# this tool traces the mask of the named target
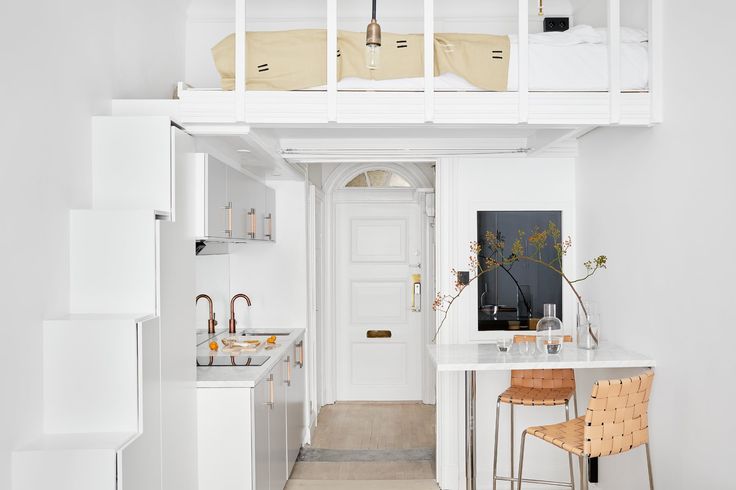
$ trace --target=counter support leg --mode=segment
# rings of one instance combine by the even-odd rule
[[[465,426],[466,432],[465,436],[466,442],[465,454],[466,466],[465,470],[466,482],[466,490],[476,490],[476,470],[475,466],[476,434],[476,371],[466,371],[465,388]]]

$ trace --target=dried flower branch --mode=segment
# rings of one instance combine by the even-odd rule
[[[545,229],[536,228],[528,235],[520,229],[517,237],[511,246],[510,255],[504,255],[506,244],[504,238],[498,231],[494,232],[487,231],[484,236],[489,252],[488,256],[482,256],[483,247],[477,242],[471,242],[468,264],[469,269],[476,272],[464,283],[458,279],[458,271],[452,268],[451,273],[454,278],[455,294],[447,294],[438,292],[433,303],[433,309],[442,313],[433,341],[434,342],[445,323],[450,309],[467,285],[475,281],[482,276],[498,268],[507,269],[517,262],[524,261],[538,264],[560,275],[574,293],[586,317],[588,313],[580,294],[574,285],[589,278],[606,267],[607,257],[603,254],[583,263],[587,273],[578,278],[570,278],[563,270],[563,259],[573,245],[569,236],[563,240],[558,226],[551,221]],[[553,258],[544,260],[543,251],[551,247],[554,252]],[[589,326],[589,333],[597,343],[597,338]]]

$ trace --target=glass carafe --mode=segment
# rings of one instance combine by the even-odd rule
[[[539,321],[537,325],[537,331],[536,335],[537,345],[537,351],[547,354],[559,354],[562,349],[564,338],[562,327],[562,322],[556,317],[556,304],[544,304],[544,316]]]

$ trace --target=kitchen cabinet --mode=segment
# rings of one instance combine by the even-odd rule
[[[291,473],[299,453],[304,437],[306,426],[306,370],[304,366],[304,341],[303,337],[293,345],[292,354],[288,357],[290,365],[287,374],[289,381],[286,392],[287,404],[287,451],[288,473]]]
[[[283,490],[289,475],[287,460],[286,438],[287,426],[286,375],[286,358],[275,366],[271,374],[273,386],[273,393],[268,413],[269,443],[270,490]]]
[[[257,180],[207,154],[201,153],[197,155],[196,200],[196,216],[197,238],[223,241],[274,240],[266,236],[267,230],[274,230],[273,217],[266,227],[266,217],[269,212],[274,217],[275,191]],[[266,210],[270,206],[271,211]]]
[[[198,470],[200,490],[283,490],[297,458],[304,438],[306,387],[303,335],[299,336],[281,352],[274,354],[270,369],[252,388],[226,387],[198,388]]]

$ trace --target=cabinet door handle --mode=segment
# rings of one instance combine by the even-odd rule
[[[273,219],[271,213],[270,213],[264,218],[265,230],[266,230],[264,234],[268,239],[268,240],[272,240],[272,228],[273,224],[272,223]]]
[[[228,203],[224,208],[226,212],[226,216],[227,228],[224,233],[230,238],[232,237],[232,202],[228,202]]]
[[[291,366],[291,361],[290,356],[287,356],[284,362],[286,363],[287,367],[287,378],[284,382],[288,385],[286,386],[291,386],[291,377],[292,373]]]
[[[269,401],[265,404],[270,407],[269,408],[273,409],[274,407],[274,383],[273,374],[270,374],[268,379]]]
[[[300,367],[298,368],[303,368],[304,362],[304,343],[305,342],[301,341],[295,345],[298,349],[299,354],[298,359],[295,363]]]
[[[249,226],[249,230],[248,234],[251,239],[255,239],[256,235],[256,212],[254,208],[251,208],[249,212],[248,211]]]

